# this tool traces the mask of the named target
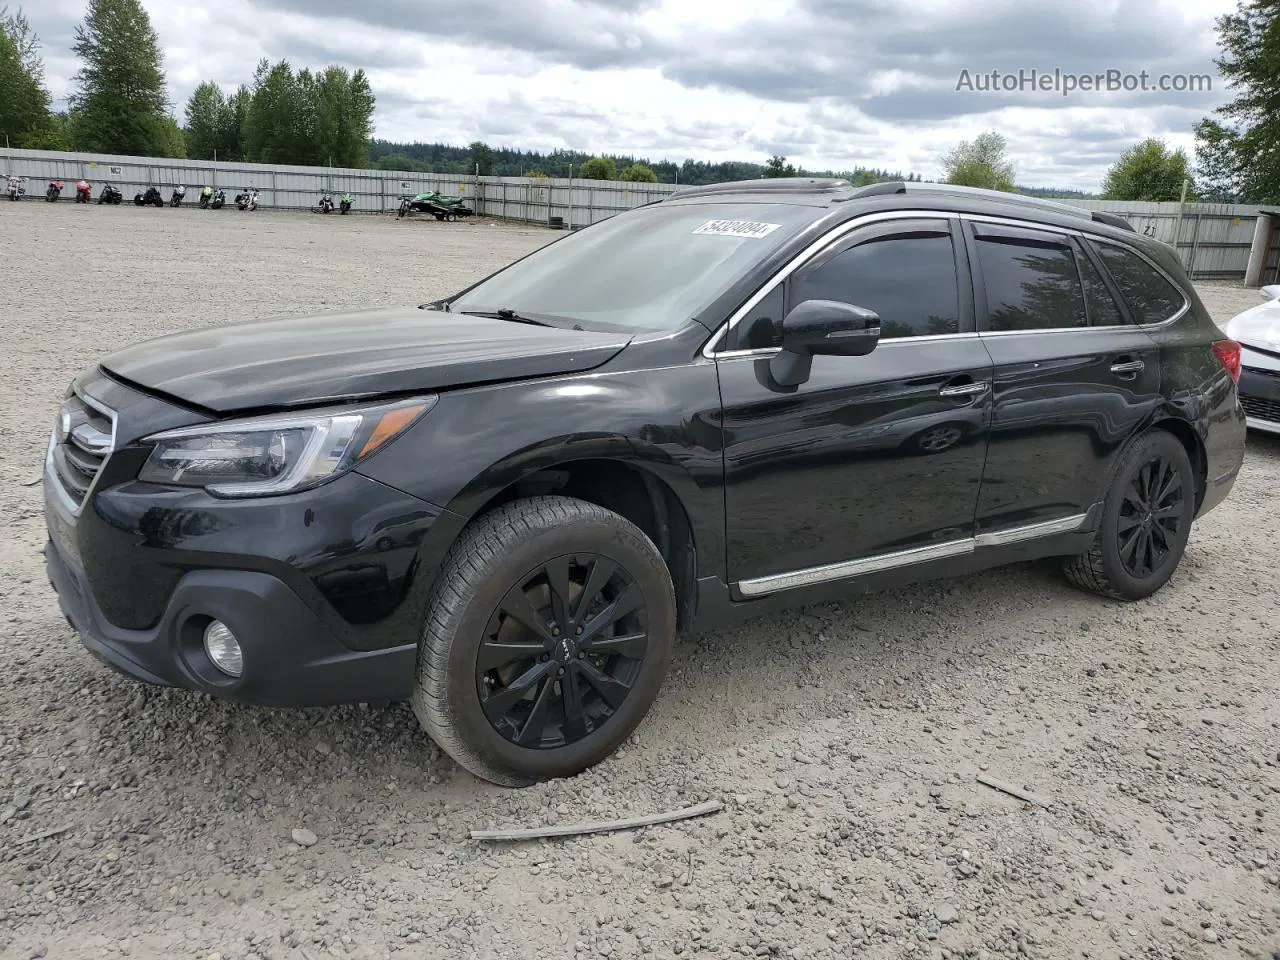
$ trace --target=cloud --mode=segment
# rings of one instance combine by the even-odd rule
[[[178,113],[196,83],[209,78],[229,88],[249,80],[260,57],[316,68],[335,63],[366,70],[378,101],[376,134],[389,139],[466,143],[478,138],[512,147],[630,153],[657,159],[757,160],[778,152],[805,166],[842,169],[865,165],[935,176],[948,149],[988,128],[1006,134],[1020,183],[1096,189],[1119,151],[1148,135],[1190,148],[1192,125],[1227,96],[1215,68],[1214,16],[1234,9],[1234,0],[1004,0],[492,0],[221,0],[215,9],[168,0],[143,0],[162,40],[173,103]],[[960,75],[1056,70],[1070,73],[1212,74],[1214,89],[1195,93],[1116,91],[956,90]],[[27,11],[44,41],[50,87],[62,99],[78,66],[69,49],[83,0],[46,0]]]

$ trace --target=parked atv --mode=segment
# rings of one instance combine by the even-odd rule
[[[100,204],[121,204],[123,199],[122,192],[114,185],[109,183],[104,185],[96,203]]]

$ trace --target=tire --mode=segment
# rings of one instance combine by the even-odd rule
[[[1074,586],[1117,600],[1136,601],[1152,595],[1169,580],[1183,556],[1194,517],[1196,497],[1196,479],[1188,454],[1179,440],[1166,431],[1156,429],[1139,437],[1120,459],[1104,502],[1102,521],[1088,553],[1066,559],[1063,572]],[[1153,497],[1145,492],[1154,485]]]
[[[666,675],[675,633],[676,611],[672,580],[658,548],[635,524],[600,506],[567,497],[545,496],[509,502],[474,522],[451,549],[434,588],[420,642],[412,703],[416,717],[433,741],[473,775],[503,786],[522,787],[547,779],[572,776],[607,758],[626,740],[648,712]],[[548,629],[548,618],[555,619],[547,568],[564,571],[569,601],[558,624]],[[608,621],[586,652],[577,653],[569,626]],[[542,620],[542,636],[501,609],[528,603],[523,617]],[[621,599],[628,608],[638,597],[640,609],[609,621],[602,613]],[[595,578],[607,593],[594,588],[586,610],[577,607],[581,593]],[[577,724],[571,720],[568,699],[577,699]],[[489,669],[481,670],[481,650],[488,650]],[[597,685],[602,680],[614,699],[608,702]],[[485,642],[495,636],[506,648]],[[517,677],[533,680],[516,688]]]

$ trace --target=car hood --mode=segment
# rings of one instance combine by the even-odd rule
[[[128,347],[104,358],[100,366],[113,375],[141,387],[217,413],[264,408],[291,407],[589,370],[609,360],[630,342],[630,334],[580,331],[405,307],[234,324],[169,335]]]
[[[1273,353],[1280,353],[1280,301],[1273,300],[1253,307],[1237,315],[1229,321],[1226,332],[1228,336],[1246,346]]]

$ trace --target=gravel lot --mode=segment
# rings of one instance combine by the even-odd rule
[[[1280,442],[1255,437],[1234,496],[1196,528],[1176,579],[1150,602],[1123,606],[1074,591],[1042,563],[782,615],[682,643],[662,696],[631,745],[576,780],[511,792],[476,781],[433,748],[406,706],[277,711],[226,705],[192,693],[141,687],[95,663],[67,628],[43,573],[40,466],[57,399],[69,378],[110,348],[180,328],[350,305],[416,303],[448,292],[554,236],[492,224],[149,209],[0,204],[0,312],[5,360],[0,378],[0,508],[9,534],[0,543],[0,654],[0,957],[310,958],[659,956],[1157,958],[1280,957],[1280,644],[1275,581],[1280,564]],[[632,833],[520,844],[478,844],[465,838],[472,826],[527,826],[648,813],[719,798],[728,806],[716,815]],[[1258,297],[1231,284],[1203,286],[1220,323]],[[1048,807],[1026,805],[975,781],[981,771],[1045,797]]]

